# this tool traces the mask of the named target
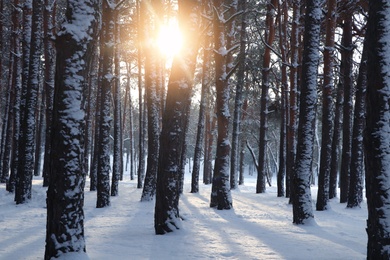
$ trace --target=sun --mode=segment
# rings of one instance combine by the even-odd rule
[[[180,51],[183,41],[181,33],[176,20],[171,20],[169,23],[161,26],[158,35],[157,40],[157,44],[159,49],[162,54],[168,58],[171,58]]]

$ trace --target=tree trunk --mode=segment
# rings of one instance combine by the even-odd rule
[[[21,54],[22,50],[20,46],[22,36],[20,31],[21,27],[21,8],[14,8],[12,16],[14,34],[13,41],[13,47],[14,59],[12,73],[12,82],[14,94],[15,95],[13,107],[13,111],[14,117],[12,122],[13,126],[14,133],[12,139],[13,146],[11,152],[11,172],[8,180],[6,189],[10,192],[15,192],[16,177],[18,164],[18,150],[19,144],[20,122],[20,109],[22,86],[22,80],[21,76],[22,68],[22,63]],[[15,6],[19,5],[19,1],[14,1]]]
[[[288,118],[288,108],[287,104],[288,98],[288,89],[287,66],[287,36],[288,14],[288,5],[286,1],[282,3],[278,3],[279,31],[279,40],[280,52],[282,59],[281,71],[282,75],[281,90],[281,116],[280,129],[279,152],[279,167],[277,177],[277,196],[281,197],[285,196],[285,189],[284,182],[286,170],[286,149],[287,145],[286,143],[287,127],[286,123]]]
[[[230,88],[228,80],[229,71],[230,67],[226,65],[228,61],[226,52],[227,50],[226,32],[225,31],[226,27],[224,15],[226,13],[224,0],[219,0],[214,2],[214,17],[213,21],[214,39],[215,74],[216,96],[217,130],[217,144],[211,194],[210,207],[215,207],[220,210],[232,208],[232,199],[230,190],[229,173],[230,150],[229,133],[230,110],[228,106],[229,102]]]
[[[158,51],[158,46],[154,45],[155,40],[151,40],[149,44],[145,44],[143,48],[145,51],[145,83],[148,123],[148,148],[147,167],[145,177],[145,181],[141,198],[141,201],[153,201],[156,190],[156,179],[158,164],[159,141],[160,133],[160,104],[158,88],[159,81],[157,77],[160,73],[158,69],[162,69],[158,65],[160,58]],[[158,35],[158,24],[161,20],[160,13],[162,8],[161,1],[148,2],[141,6],[141,21],[143,21],[143,39],[155,39],[156,35]]]
[[[293,203],[293,223],[298,224],[304,224],[309,222],[314,218],[313,214],[310,187],[310,178],[312,157],[314,146],[314,131],[313,126],[315,122],[315,118],[317,97],[317,81],[318,67],[320,52],[319,48],[321,16],[317,14],[321,14],[321,0],[309,0],[306,4],[305,26],[304,39],[304,47],[302,65],[302,76],[300,102],[300,107],[297,150],[293,179],[294,189],[292,201]]]
[[[333,72],[334,68],[334,48],[335,42],[334,38],[335,32],[337,12],[337,0],[328,0],[327,2],[328,10],[326,18],[326,35],[324,53],[324,79],[323,86],[322,109],[322,130],[321,143],[320,166],[318,181],[318,188],[316,210],[321,211],[327,209],[327,203],[329,199],[329,186],[332,150],[332,137],[333,115],[333,106],[332,102],[333,98],[334,80],[334,76]]]
[[[344,97],[343,116],[342,153],[341,157],[340,180],[340,203],[345,203],[348,199],[349,183],[350,173],[351,151],[352,122],[353,102],[353,87],[352,70],[353,62],[352,58],[353,56],[352,29],[353,22],[352,19],[352,14],[350,11],[346,11],[343,27],[342,47],[341,52],[342,57],[341,73],[342,83],[344,86]]]
[[[57,57],[55,99],[53,112],[51,144],[52,148],[50,170],[50,182],[47,194],[47,214],[45,259],[52,259],[71,252],[86,252],[84,233],[84,211],[83,213],[85,179],[83,149],[83,142],[85,125],[84,120],[85,115],[83,107],[83,89],[87,83],[89,58],[91,60],[93,47],[91,46],[96,34],[98,14],[98,2],[85,0],[84,2],[68,0],[67,18],[57,38]],[[76,25],[68,23],[75,22],[78,28],[76,32],[66,29]],[[85,32],[85,34],[74,34],[72,33]],[[87,23],[81,22],[86,20],[91,22]]]
[[[259,146],[258,172],[256,188],[256,193],[264,193],[266,190],[266,153],[267,141],[266,137],[267,127],[267,121],[269,92],[269,86],[270,82],[269,78],[271,61],[271,50],[269,46],[272,46],[275,36],[275,23],[274,18],[276,10],[277,4],[277,0],[269,0],[267,6],[266,25],[265,36],[264,36],[267,46],[264,51],[263,57],[262,76],[261,94],[260,103],[260,123]]]
[[[163,114],[159,156],[159,163],[157,177],[155,215],[155,220],[154,225],[156,234],[164,234],[180,227],[180,218],[178,205],[179,201],[178,179],[180,171],[180,165],[183,145],[185,141],[185,132],[186,114],[181,111],[188,111],[190,105],[197,54],[199,48],[198,44],[201,17],[200,14],[200,1],[187,1],[181,0],[178,3],[179,20],[179,27],[185,29],[183,48],[180,54],[174,57],[168,88],[165,110]],[[186,19],[189,17],[193,19]]]
[[[202,74],[201,101],[200,101],[198,122],[197,129],[196,141],[194,153],[194,160],[192,173],[191,188],[191,193],[199,193],[199,180],[200,164],[203,145],[205,151],[207,146],[202,143],[207,141],[205,128],[206,120],[207,106],[208,92],[208,88],[210,88],[210,75],[209,71],[210,67],[210,58],[211,54],[210,43],[210,37],[206,34],[204,41],[203,53]],[[204,151],[204,166],[206,163],[207,154]],[[203,3],[205,11],[207,11],[207,7],[206,3]],[[202,180],[205,180],[204,176]]]
[[[31,30],[31,43],[29,57],[28,79],[25,91],[25,105],[23,106],[20,131],[19,154],[20,161],[17,170],[17,180],[15,196],[15,200],[16,204],[21,204],[27,202],[27,200],[31,199],[32,179],[34,164],[35,140],[35,131],[36,127],[35,120],[35,109],[37,105],[37,98],[39,87],[39,82],[42,35],[42,18],[43,4],[39,1],[33,1],[32,25]]]
[[[114,52],[114,64],[115,68],[114,75],[115,75],[113,85],[113,98],[114,128],[113,163],[112,177],[111,196],[117,196],[119,192],[119,181],[123,175],[123,169],[122,165],[123,161],[122,150],[122,118],[121,113],[122,107],[121,94],[120,77],[120,73],[119,40],[119,14],[117,9],[113,11],[112,23],[115,23],[114,30],[115,47]]]
[[[334,128],[332,140],[332,149],[330,177],[329,192],[329,199],[335,198],[337,195],[337,190],[338,184],[337,179],[339,171],[340,153],[340,147],[342,124],[342,109],[344,101],[344,89],[343,84],[339,83],[337,86],[337,92],[335,112],[334,119]]]
[[[245,12],[241,15],[240,38],[240,43],[239,64],[238,71],[236,77],[237,77],[236,92],[234,110],[232,136],[231,164],[230,171],[230,183],[231,189],[236,189],[238,182],[238,159],[240,144],[241,113],[243,101],[243,91],[245,74],[246,60],[246,14],[245,16],[246,8],[246,0],[242,0],[240,3],[240,11]]]
[[[98,125],[99,137],[99,141],[94,145],[98,146],[97,180],[97,201],[96,208],[102,208],[110,205],[110,179],[109,181],[110,173],[110,145],[111,115],[111,90],[114,80],[113,73],[114,41],[114,10],[107,2],[103,2],[102,24],[101,49],[102,63],[101,84],[100,101],[99,99],[100,112]]]
[[[289,105],[289,120],[287,130],[286,161],[286,197],[290,197],[291,195],[293,169],[295,164],[296,150],[297,121],[298,113],[298,91],[299,73],[298,69],[299,63],[299,55],[300,41],[299,37],[300,25],[301,13],[300,11],[301,5],[299,0],[295,0],[293,3],[293,21],[291,31],[291,53],[290,82]]]
[[[359,74],[356,86],[354,118],[353,124],[351,156],[350,177],[350,182],[347,207],[349,208],[360,207],[360,204],[363,200],[363,187],[364,165],[364,154],[363,139],[366,117],[366,98],[367,76],[367,45],[365,42],[363,49],[362,57],[360,63]]]
[[[390,56],[388,50],[389,29],[388,25],[390,21],[390,7],[388,1],[370,1],[370,6],[367,33],[367,49],[369,52],[367,59],[367,111],[365,137],[364,141],[366,156],[365,162],[366,168],[366,191],[368,211],[367,228],[368,239],[367,250],[367,259],[390,259],[390,230],[388,225],[390,217],[390,191],[389,187],[390,171],[389,165],[390,161],[390,138],[389,123],[390,114],[389,103],[390,93],[389,76]]]
[[[54,94],[55,62],[55,52],[56,52],[54,44],[51,39],[54,36],[55,32],[56,4],[49,0],[45,0],[45,4],[43,20],[43,25],[44,37],[43,41],[44,47],[44,65],[45,69],[44,74],[44,90],[46,93],[46,113],[45,117],[46,119],[45,142],[44,154],[43,171],[43,186],[46,187],[49,185],[49,178],[48,174],[50,170],[49,167],[50,163],[51,151],[51,126]]]

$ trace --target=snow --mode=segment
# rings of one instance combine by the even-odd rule
[[[338,203],[338,199],[330,200],[328,211],[314,212],[314,221],[309,225],[292,225],[292,206],[288,204],[288,198],[278,198],[276,187],[267,187],[267,192],[263,194],[255,194],[256,176],[245,175],[245,184],[232,191],[234,209],[220,211],[209,207],[211,185],[204,185],[200,179],[199,194],[189,193],[191,176],[186,174],[184,192],[181,197],[179,207],[183,219],[180,230],[164,235],[154,235],[154,202],[140,202],[142,189],[137,189],[137,180],[130,181],[129,175],[125,173],[124,180],[119,183],[120,196],[111,197],[111,207],[96,209],[96,192],[89,192],[89,180],[85,188],[85,233],[87,254],[80,253],[63,254],[60,259],[92,259],[96,260],[115,259],[231,259],[324,259],[357,260],[366,258],[367,235],[365,231],[367,214],[366,200],[361,204],[361,208],[347,209],[345,204]],[[16,205],[13,201],[14,196],[5,191],[5,185],[0,183],[0,259],[17,259],[22,260],[43,259],[45,244],[46,211],[45,206],[46,188],[42,187],[42,177],[34,177],[32,199],[28,204]],[[316,198],[317,187],[312,187],[313,198]]]

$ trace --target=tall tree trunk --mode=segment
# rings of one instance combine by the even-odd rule
[[[286,171],[286,150],[287,125],[286,125],[288,117],[287,113],[289,112],[287,103],[288,99],[288,90],[287,65],[287,48],[288,50],[287,41],[287,35],[288,13],[288,6],[287,1],[282,3],[278,3],[278,8],[279,16],[278,14],[279,30],[279,40],[280,52],[282,59],[281,71],[282,75],[281,90],[281,113],[279,149],[279,167],[277,177],[277,196],[280,197],[285,196],[285,189],[284,182]]]
[[[37,108],[36,115],[37,118],[36,121],[37,128],[36,133],[36,146],[35,151],[34,170],[34,176],[39,176],[41,175],[42,157],[42,148],[44,145],[45,141],[42,135],[45,129],[45,112],[44,114],[45,106],[45,94],[43,88],[41,91],[38,91],[42,93],[41,94],[40,104],[37,103],[37,106],[40,106],[40,108]]]
[[[20,139],[19,146],[19,157],[20,159],[17,171],[17,182],[15,196],[15,200],[16,204],[24,203],[31,199],[32,179],[34,164],[35,140],[35,131],[36,127],[35,120],[35,109],[37,105],[37,98],[39,87],[39,74],[42,39],[42,20],[43,4],[39,1],[33,1],[33,7],[31,33],[31,42],[29,60],[28,79],[26,87],[25,104],[22,111]]]
[[[298,68],[299,66],[299,59],[300,37],[299,37],[301,13],[300,11],[301,7],[301,1],[297,0],[292,1],[293,13],[293,19],[291,31],[291,54],[290,81],[289,104],[289,120],[287,130],[286,160],[286,197],[291,197],[291,190],[293,183],[291,182],[293,173],[293,169],[295,164],[296,150],[297,127],[298,109],[298,94],[299,72]]]
[[[259,152],[258,167],[257,172],[258,172],[256,188],[256,193],[264,193],[266,190],[266,152],[267,142],[266,138],[267,126],[268,102],[269,97],[268,94],[270,81],[269,79],[271,60],[271,50],[269,46],[271,46],[274,40],[275,34],[275,23],[274,18],[276,10],[277,4],[277,0],[269,0],[267,5],[266,26],[265,34],[264,38],[266,42],[267,46],[264,51],[263,57],[262,76],[261,94],[260,103],[260,123],[259,146]]]
[[[367,33],[367,49],[369,53],[367,60],[367,111],[365,137],[364,141],[366,156],[365,160],[366,170],[366,191],[368,211],[367,228],[368,239],[367,250],[367,259],[390,259],[390,229],[388,224],[390,217],[390,191],[389,187],[390,171],[389,165],[390,161],[390,134],[389,127],[390,109],[389,105],[390,91],[389,77],[390,57],[388,49],[388,40],[390,36],[389,26],[390,18],[390,6],[388,1],[369,1],[370,6]]]
[[[83,88],[87,85],[89,59],[91,59],[93,51],[92,42],[96,36],[99,5],[97,1],[76,1],[68,0],[68,6],[66,14],[67,18],[61,29],[61,33],[57,37],[57,57],[55,99],[53,111],[51,145],[52,149],[50,171],[50,182],[47,197],[47,213],[45,259],[56,258],[70,252],[86,252],[84,234],[84,211],[83,213],[85,179],[83,149],[83,142],[85,125],[84,121],[85,113],[83,107]],[[68,30],[77,24],[77,31]],[[91,21],[84,24],[83,21]],[[78,32],[85,32],[79,35]]]
[[[200,163],[203,149],[203,182],[205,182],[205,173],[206,161],[208,158],[207,150],[208,148],[206,144],[207,140],[207,132],[206,128],[208,127],[207,116],[209,106],[209,98],[210,81],[211,81],[210,77],[211,55],[212,55],[211,48],[211,37],[206,33],[204,37],[202,70],[202,76],[201,97],[199,109],[199,114],[197,128],[196,142],[194,152],[194,158],[192,174],[191,185],[191,193],[199,193],[199,185]],[[203,0],[202,3],[204,13],[210,14],[211,9],[210,6],[210,2]],[[210,178],[208,183],[210,183]]]
[[[344,101],[344,86],[340,82],[337,86],[337,93],[334,120],[334,127],[332,139],[331,165],[330,174],[329,195],[329,199],[335,198],[337,195],[337,188],[338,182],[337,182],[339,170],[340,155],[340,151],[341,133],[343,123],[342,122],[342,109]]]
[[[22,51],[20,44],[22,39],[21,28],[21,14],[22,10],[19,6],[19,1],[14,1],[15,7],[12,15],[13,31],[14,34],[13,39],[13,46],[14,60],[12,72],[12,82],[14,94],[15,95],[13,107],[13,112],[14,116],[12,124],[14,132],[12,140],[13,145],[11,153],[11,164],[10,166],[11,170],[9,178],[7,184],[7,191],[11,192],[15,192],[16,177],[18,164],[18,150],[20,127],[20,109],[22,86],[22,79],[21,75],[22,69],[22,61],[21,57]]]
[[[141,201],[148,201],[153,200],[156,190],[156,179],[158,164],[159,143],[160,129],[160,104],[158,88],[159,90],[159,82],[158,78],[160,66],[158,66],[160,59],[158,51],[158,46],[155,45],[155,38],[158,33],[158,25],[161,21],[161,1],[147,1],[141,7],[141,21],[143,21],[143,39],[154,39],[149,41],[143,41],[150,44],[145,44],[143,48],[145,51],[145,84],[148,122],[148,149],[147,166],[144,186],[141,198]]]
[[[100,112],[98,125],[99,137],[99,141],[94,145],[98,146],[97,180],[97,199],[96,208],[102,208],[110,205],[110,182],[109,178],[111,169],[110,164],[110,134],[112,117],[111,119],[111,101],[112,95],[111,90],[114,79],[113,75],[114,39],[114,11],[112,6],[107,2],[103,2],[102,23],[101,49],[102,63],[100,99]]]
[[[320,53],[319,46],[320,38],[321,16],[321,0],[308,0],[306,4],[304,43],[304,47],[302,63],[302,76],[300,102],[300,108],[296,160],[293,177],[294,189],[292,201],[293,203],[293,223],[298,224],[304,224],[309,222],[314,218],[313,214],[310,187],[310,181],[312,157],[314,146],[314,131],[313,126],[315,122],[316,113],[317,91],[317,82],[318,66]]]
[[[115,47],[114,50],[114,65],[115,69],[114,74],[115,75],[113,85],[113,103],[114,123],[114,128],[113,163],[112,177],[111,196],[117,196],[119,192],[119,181],[123,176],[123,170],[122,163],[123,165],[122,146],[122,118],[121,113],[122,107],[121,94],[120,77],[120,73],[119,40],[119,30],[118,32],[120,26],[119,21],[119,10],[113,10],[113,23],[115,23],[114,30]]]
[[[230,112],[228,107],[229,101],[230,89],[229,82],[230,66],[228,66],[227,51],[227,43],[225,30],[227,25],[225,19],[226,10],[225,1],[219,0],[214,2],[214,17],[213,21],[214,39],[215,74],[216,96],[217,132],[217,144],[215,162],[213,176],[211,198],[210,203],[210,207],[215,207],[220,210],[232,208],[232,200],[230,188],[229,175],[230,152],[229,131]]]
[[[55,31],[56,7],[57,5],[50,0],[45,0],[45,4],[43,20],[43,26],[44,36],[43,40],[44,48],[44,65],[45,69],[44,74],[44,90],[46,94],[46,111],[45,119],[46,117],[45,144],[44,152],[43,173],[43,179],[44,177],[43,186],[46,187],[49,185],[49,178],[48,174],[50,170],[49,169],[51,153],[51,141],[50,143],[51,135],[51,125],[53,105],[54,94],[55,62],[56,50],[55,52],[54,42],[50,39],[55,36]]]
[[[366,99],[367,77],[367,45],[365,42],[361,59],[358,78],[356,86],[355,105],[352,138],[351,156],[350,175],[350,182],[347,207],[349,208],[360,207],[360,204],[363,200],[363,192],[364,160],[364,155],[363,138],[366,119]]]
[[[183,48],[180,54],[174,57],[169,83],[165,109],[162,120],[162,127],[157,178],[156,194],[155,215],[154,225],[156,234],[164,234],[180,227],[180,218],[178,205],[179,201],[178,179],[180,171],[181,154],[185,138],[185,132],[186,114],[181,111],[187,111],[190,105],[197,54],[199,48],[198,44],[201,17],[200,14],[200,1],[191,1],[179,0],[178,4],[179,10],[179,26],[185,34],[184,37]]]
[[[328,11],[326,17],[326,35],[324,53],[324,76],[322,102],[322,130],[321,143],[320,166],[318,181],[318,189],[316,206],[316,210],[321,211],[327,209],[327,203],[329,199],[329,184],[331,163],[332,151],[332,146],[333,106],[332,102],[333,98],[334,80],[334,48],[335,42],[334,38],[335,32],[337,13],[337,0],[327,0]]]
[[[342,47],[341,51],[342,59],[341,73],[342,83],[344,86],[344,96],[343,119],[343,128],[342,151],[340,174],[340,203],[344,203],[348,201],[349,181],[349,176],[351,157],[352,116],[353,108],[353,96],[352,61],[353,52],[352,33],[352,27],[353,23],[352,18],[352,13],[348,10],[345,16],[343,27]]]
[[[233,121],[232,138],[232,142],[230,176],[230,183],[231,189],[237,188],[238,180],[238,163],[239,163],[238,159],[240,144],[241,115],[242,106],[243,102],[243,91],[245,75],[246,59],[246,0],[241,0],[239,8],[243,13],[241,16],[240,37],[240,42],[239,65],[237,75],[236,93],[235,100]]]

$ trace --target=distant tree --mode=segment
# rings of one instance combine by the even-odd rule
[[[302,78],[301,85],[300,108],[297,145],[297,151],[293,177],[293,182],[294,188],[292,200],[293,208],[293,223],[298,224],[305,224],[315,217],[313,215],[310,186],[311,164],[313,159],[312,157],[314,146],[314,131],[313,126],[316,116],[317,88],[317,82],[318,66],[320,55],[319,45],[322,14],[321,8],[322,0],[308,0],[306,5],[304,41],[304,46],[302,62]]]
[[[338,83],[336,87],[336,102],[334,112],[334,126],[332,138],[332,146],[331,150],[332,150],[330,175],[329,194],[329,199],[335,198],[337,194],[338,182],[339,167],[340,157],[340,148],[342,124],[342,120],[343,116],[342,114],[342,110],[344,99],[344,88],[342,83]]]
[[[388,1],[369,1],[369,14],[366,40],[368,53],[367,58],[367,108],[366,127],[364,143],[366,159],[365,158],[366,172],[366,191],[368,211],[367,228],[368,239],[367,250],[367,259],[390,259],[390,230],[388,225],[390,217],[390,191],[389,187],[390,171],[389,165],[390,161],[390,133],[389,129],[390,109],[389,103],[390,97],[390,85],[389,81],[390,75],[389,69],[390,65],[390,54],[388,50],[390,31],[389,25],[390,19],[390,5]]]
[[[328,0],[327,3],[328,11],[326,17],[326,33],[324,53],[324,78],[322,96],[322,131],[321,144],[320,167],[318,179],[318,188],[316,210],[325,210],[327,207],[327,203],[329,199],[329,184],[331,163],[332,151],[332,147],[333,111],[333,106],[332,99],[333,101],[334,78],[334,58],[335,32],[337,12],[337,0]]]
[[[230,168],[230,183],[231,189],[237,188],[238,181],[239,163],[239,158],[241,130],[241,125],[243,98],[243,93],[245,82],[246,55],[246,23],[247,25],[246,18],[247,14],[246,9],[246,0],[242,0],[244,1],[239,1],[238,9],[242,12],[241,16],[240,25],[238,26],[240,35],[239,40],[240,48],[238,62],[239,62],[238,69],[236,76],[237,77],[235,101],[234,102],[234,114],[233,119],[232,140],[232,144]]]
[[[280,126],[279,153],[279,167],[277,175],[277,196],[280,197],[285,196],[285,187],[284,182],[286,170],[286,148],[287,146],[286,141],[288,113],[288,84],[287,65],[288,61],[287,59],[288,43],[287,39],[288,13],[288,5],[287,0],[283,2],[278,4],[278,13],[279,11],[278,19],[279,27],[278,25],[279,38],[279,42],[281,65],[281,115]]]
[[[49,185],[47,195],[47,215],[45,259],[52,259],[70,252],[86,252],[84,233],[84,214],[83,210],[85,177],[83,154],[83,142],[85,122],[84,117],[83,93],[88,77],[88,65],[93,53],[93,43],[97,33],[98,1],[90,0],[81,1],[77,0],[67,0],[66,18],[58,32],[56,41],[57,51],[54,103],[52,125],[51,147],[52,147]]]
[[[185,141],[185,124],[187,119],[182,111],[187,111],[191,99],[196,61],[199,45],[199,39],[200,35],[199,28],[201,19],[200,12],[200,1],[178,0],[178,16],[179,26],[184,34],[183,48],[180,53],[175,56],[173,61],[171,73],[168,85],[168,90],[165,109],[162,119],[162,128],[160,141],[159,162],[157,177],[155,215],[154,225],[156,234],[164,234],[180,227],[180,218],[178,205],[179,201],[179,184],[181,156],[181,150]]]
[[[191,187],[191,193],[199,193],[199,184],[200,164],[202,153],[202,148],[206,146],[203,145],[206,135],[205,129],[206,121],[206,114],[208,94],[208,88],[210,88],[210,76],[209,74],[211,53],[210,44],[211,43],[210,39],[207,35],[202,39],[204,39],[203,48],[202,76],[201,93],[201,98],[199,107],[198,126],[197,124],[196,142],[194,152],[194,160],[192,172]],[[203,153],[204,163],[205,165],[206,161],[207,155]],[[207,1],[203,1],[203,6],[205,7]],[[205,10],[210,10],[210,8],[206,6]]]

